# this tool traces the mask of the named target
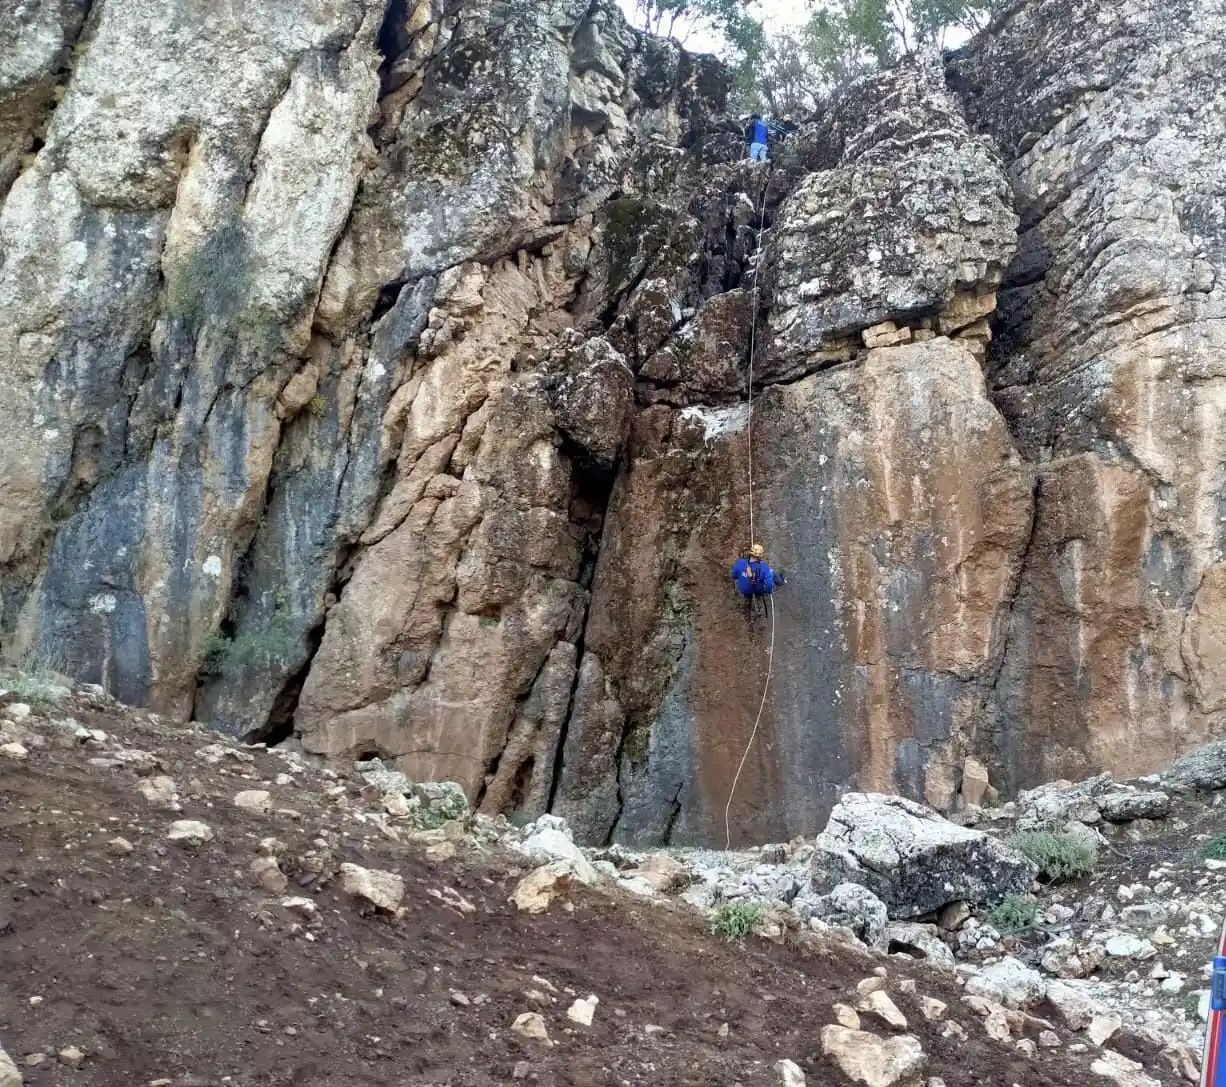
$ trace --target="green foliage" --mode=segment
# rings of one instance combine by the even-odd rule
[[[762,920],[764,912],[762,904],[754,902],[738,902],[725,904],[716,909],[710,921],[710,928],[712,933],[730,942],[741,942],[756,929]]]
[[[1011,843],[1014,849],[1033,861],[1039,866],[1041,875],[1052,882],[1063,882],[1079,879],[1092,873],[1097,865],[1097,850],[1092,844],[1070,834],[1046,832],[1024,832],[1015,836]]]
[[[205,670],[231,679],[248,674],[253,670],[284,663],[297,647],[298,641],[291,617],[287,611],[278,610],[265,625],[245,631],[232,638],[218,632],[211,634],[205,642]]]
[[[1220,860],[1226,860],[1226,835],[1219,835],[1204,843],[1197,851],[1198,858],[1203,861],[1207,859]]]
[[[1033,896],[1012,894],[1008,896],[989,911],[986,918],[991,925],[1003,934],[1022,932],[1033,927],[1038,911],[1038,902]]]
[[[944,46],[948,33],[955,29],[972,32],[982,29],[1003,5],[1003,0],[832,0],[815,13],[803,29],[800,38],[814,81],[826,90],[832,91],[872,69],[889,66],[923,46]]]
[[[328,405],[325,397],[320,394],[315,394],[307,404],[307,408],[311,415],[317,418],[324,416],[326,414]]]
[[[69,668],[57,653],[33,651],[26,654],[15,668],[0,677],[0,688],[7,690],[18,700],[34,706],[46,707],[62,701],[71,694],[69,675]]]

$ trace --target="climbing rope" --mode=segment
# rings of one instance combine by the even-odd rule
[[[726,852],[731,850],[730,819],[730,810],[740,778],[756,737],[764,712],[773,671],[773,656],[775,641],[775,611],[772,598],[767,595],[766,600],[771,620],[771,632],[768,656],[767,674],[759,707],[752,731],[736,773],[725,810]]]
[[[763,185],[755,238],[750,337],[748,367],[748,387],[747,454],[750,542],[756,542],[755,519],[753,439],[753,395],[756,342],[756,328],[759,312],[759,287],[758,280],[760,261],[761,237],[764,224],[764,214],[771,166],[768,162],[767,173]]]
[[[747,467],[750,534],[750,544],[756,542],[755,521],[753,437],[753,405],[754,365],[756,346],[756,329],[759,313],[759,286],[758,282],[762,233],[764,226],[764,214],[771,167],[768,163],[758,215],[755,241],[748,371]],[[752,731],[733,781],[725,811],[726,851],[731,849],[730,811],[737,787],[760,726],[769,692],[772,675],[776,623],[772,596],[765,597],[771,621],[771,633],[767,661],[767,671],[759,707]]]

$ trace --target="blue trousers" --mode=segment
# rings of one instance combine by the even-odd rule
[[[766,161],[767,157],[767,145],[763,143],[753,143],[750,147],[750,159],[757,161]]]

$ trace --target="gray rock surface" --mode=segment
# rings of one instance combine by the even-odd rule
[[[818,837],[812,863],[814,889],[820,892],[844,882],[856,882],[868,888],[886,904],[891,918],[904,919],[926,915],[953,901],[992,903],[1010,894],[1028,890],[1036,874],[1034,865],[989,835],[953,825],[931,810],[902,798],[870,794],[847,794],[836,807],[826,829]]]

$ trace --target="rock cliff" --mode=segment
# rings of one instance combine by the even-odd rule
[[[1002,793],[1092,768],[1143,774],[1211,733],[1226,709],[1226,565],[1221,548],[1226,468],[1218,424],[1226,366],[1221,80],[1226,14],[1218,3],[1099,0],[1022,0],[957,56],[917,59],[854,86],[762,169],[744,164],[720,66],[629,30],[609,0],[256,0],[223,14],[174,0],[120,6],[83,0],[26,0],[0,17],[0,391],[8,412],[0,469],[0,635],[7,658],[102,684],[123,700],[322,755],[390,759],[413,778],[457,780],[485,811],[559,812],[589,841],[723,841],[725,805],[774,661],[761,723],[729,816],[739,842],[815,832],[847,788],[902,793],[946,811],[960,805],[964,759],[976,757]],[[772,619],[747,620],[731,592],[726,568],[753,529],[789,576]]]

